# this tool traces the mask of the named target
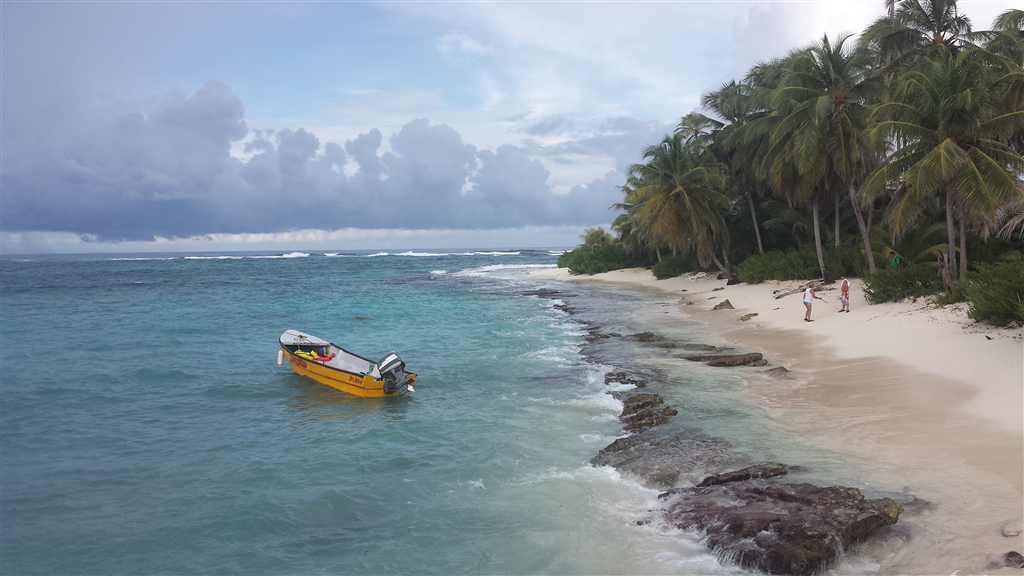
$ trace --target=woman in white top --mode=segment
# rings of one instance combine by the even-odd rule
[[[816,296],[813,287],[809,286],[805,289],[803,301],[806,308],[806,311],[804,320],[807,322],[813,321],[810,319],[812,307],[812,300],[817,299],[822,300],[821,298]]]

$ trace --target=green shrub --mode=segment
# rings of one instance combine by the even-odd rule
[[[958,280],[953,280],[951,283],[951,288],[950,293],[940,289],[935,300],[935,304],[941,307],[952,304],[966,301],[966,300],[963,290],[963,286]]]
[[[906,266],[898,271],[890,267],[881,267],[873,274],[869,274],[864,277],[864,291],[867,301],[872,304],[898,301],[908,297],[912,297],[936,294],[943,290],[935,265],[928,263],[922,263]]]
[[[799,280],[821,278],[821,273],[814,245],[806,244],[797,249],[784,252],[774,251],[752,255],[741,262],[736,268],[737,275],[745,282],[754,284],[769,280]],[[851,238],[841,242],[840,247],[828,246],[823,247],[823,257],[830,277],[834,280],[844,275],[851,277],[862,277],[868,273],[866,257],[862,254],[863,246],[859,238]]]
[[[568,268],[569,272],[574,275],[585,274],[590,275],[642,265],[641,261],[630,255],[618,244],[614,244],[601,247],[594,250],[583,248],[578,248],[560,255],[557,261],[557,266],[561,268]]]
[[[756,284],[768,280],[783,280],[806,279],[820,277],[820,268],[817,261],[816,251],[813,246],[805,246],[798,250],[784,252],[774,251],[753,255],[747,258],[736,267],[736,272],[740,279],[747,283]]]
[[[693,256],[676,255],[664,258],[653,266],[652,272],[657,279],[660,280],[677,277],[684,273],[696,270],[700,268],[699,264]]]
[[[992,324],[1003,325],[1014,320],[1024,320],[1024,259],[1019,257],[1013,261],[988,264],[978,263],[975,271],[970,273],[964,287],[964,295],[972,303],[968,313],[971,318]]]

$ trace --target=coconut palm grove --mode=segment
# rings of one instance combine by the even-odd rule
[[[830,283],[841,275],[861,277],[871,303],[935,294],[937,305],[968,300],[971,317],[998,325],[1024,320],[1024,10],[1008,10],[982,30],[951,0],[904,0],[888,2],[888,11],[859,34],[823,35],[818,41],[752,67],[745,76],[702,95],[702,109],[684,115],[672,134],[643,150],[641,163],[630,166],[611,234],[600,228],[585,231],[581,246],[561,256],[558,264],[576,274],[590,274],[632,266],[651,266],[658,279],[704,269],[747,282],[804,279]]]

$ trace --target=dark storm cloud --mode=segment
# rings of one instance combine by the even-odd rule
[[[94,235],[101,240],[139,240],[221,233],[259,233],[311,228],[505,228],[532,225],[576,225],[607,221],[615,187],[600,179],[562,195],[553,195],[548,182],[549,173],[533,149],[504,144],[494,151],[476,149],[450,127],[419,118],[389,138],[390,151],[380,154],[384,136],[375,128],[343,144],[324,143],[307,130],[256,131],[244,147],[248,162],[231,156],[231,146],[249,136],[242,103],[223,83],[211,82],[191,96],[171,94],[144,111],[113,102],[91,107],[78,124],[65,127],[73,134],[19,132],[5,135],[1,226],[6,232],[45,231]],[[592,153],[619,133],[611,132],[561,148],[563,152]],[[343,169],[352,162],[357,168],[350,178]]]

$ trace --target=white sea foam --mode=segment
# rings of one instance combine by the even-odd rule
[[[110,258],[111,261],[147,261],[170,260],[174,260],[174,257],[134,257],[136,258],[128,257],[122,257],[118,258]]]
[[[381,252],[377,253],[366,255],[366,257],[378,257],[387,256],[391,255],[387,252]]]
[[[301,258],[310,256],[310,253],[296,252],[280,255],[262,255],[246,256],[246,258],[255,259],[280,259]]]
[[[483,482],[482,478],[478,480],[470,480],[466,483],[473,489],[478,488],[482,489],[486,489]]]
[[[565,254],[566,252],[565,250],[555,251],[557,250],[553,250],[548,252],[549,255],[555,256],[559,256]]]
[[[603,446],[610,444],[618,438],[617,436],[608,436],[597,434],[581,434],[578,438],[587,443],[597,443]]]
[[[401,253],[397,254],[397,256],[416,257],[437,257],[450,256],[450,253],[434,253],[416,252],[408,251]]]
[[[443,275],[448,274],[447,270],[433,270],[429,272],[432,275]]]
[[[608,394],[601,393],[572,399],[569,404],[599,410],[617,415],[622,411],[623,405],[621,401]]]
[[[229,260],[242,259],[242,256],[231,256],[226,255],[222,256],[185,256],[184,259],[187,260]]]
[[[552,346],[545,347],[539,350],[526,353],[525,356],[553,362],[562,367],[572,366],[578,363],[579,358],[578,349],[575,345],[567,344]]]
[[[324,253],[323,256],[328,257],[338,257],[343,256],[339,253]]]
[[[513,270],[539,269],[544,268],[552,268],[556,266],[555,264],[496,264],[463,270],[457,274],[467,276],[486,276],[498,271]]]

